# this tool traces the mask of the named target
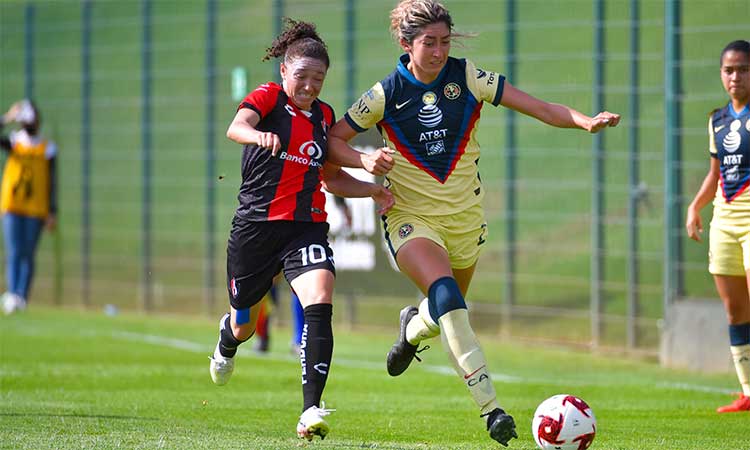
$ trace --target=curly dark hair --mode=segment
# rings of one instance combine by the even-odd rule
[[[325,63],[326,67],[330,67],[330,60],[328,55],[327,46],[317,32],[314,24],[302,21],[296,21],[288,17],[284,19],[284,31],[275,39],[270,47],[266,49],[266,54],[262,61],[284,56],[284,62],[289,62],[295,59],[303,57],[313,58]]]

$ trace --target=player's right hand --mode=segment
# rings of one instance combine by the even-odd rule
[[[276,156],[281,147],[281,143],[279,137],[275,133],[267,132],[259,132],[257,139],[257,144],[260,146],[271,150],[273,156]]]
[[[689,207],[686,220],[686,228],[688,236],[693,240],[700,242],[702,242],[701,235],[703,231],[702,220],[699,212],[695,211]]]
[[[387,147],[382,147],[371,153],[367,154],[363,153],[360,157],[363,168],[368,172],[377,176],[385,175],[392,169],[395,163],[394,159],[391,155],[395,151]]]

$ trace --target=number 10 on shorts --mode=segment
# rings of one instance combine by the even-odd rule
[[[309,264],[316,264],[324,262],[327,258],[325,249],[322,245],[318,244],[312,244],[307,247],[300,248],[299,251],[301,253],[302,261],[302,265],[306,266]]]

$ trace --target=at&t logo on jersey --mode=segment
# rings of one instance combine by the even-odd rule
[[[741,120],[734,120],[730,126],[730,131],[724,138],[722,143],[726,151],[732,153],[736,151],[740,147],[741,143],[742,137],[738,131],[740,130],[741,126]]]
[[[323,157],[323,151],[317,142],[311,140],[303,143],[298,149],[299,155],[282,152],[279,156],[280,159],[294,162],[295,163],[316,167],[320,167],[323,165],[320,161]]]

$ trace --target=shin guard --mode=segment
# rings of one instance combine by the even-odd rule
[[[468,320],[468,309],[456,309],[446,313],[439,318],[442,342],[458,374],[466,385],[474,400],[481,410],[481,414],[486,414],[499,407],[496,397],[496,393],[487,367],[486,360]]]

